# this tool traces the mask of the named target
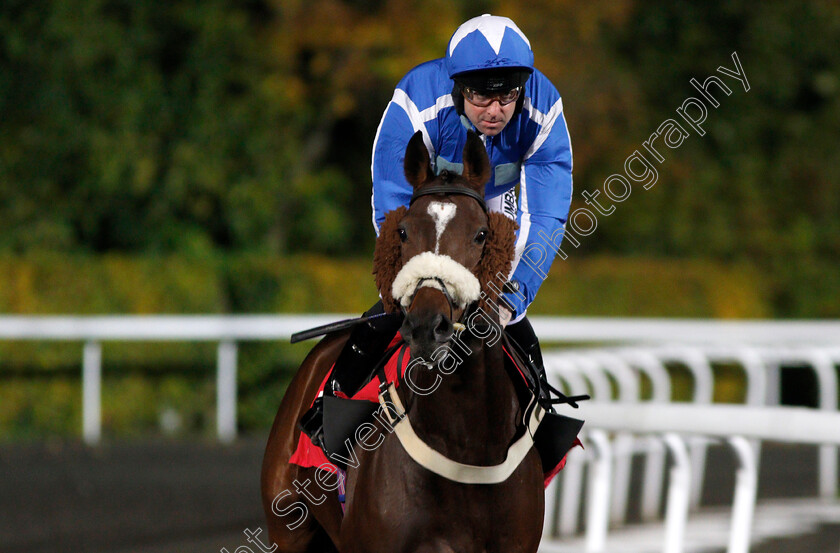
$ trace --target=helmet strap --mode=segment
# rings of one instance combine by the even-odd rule
[[[455,81],[453,86],[452,95],[454,105],[456,112],[459,116],[465,116],[464,105],[465,100],[462,92],[462,85],[456,81]]]
[[[514,113],[515,116],[521,113],[524,105],[525,93],[524,84],[522,90],[516,101],[516,107]]]

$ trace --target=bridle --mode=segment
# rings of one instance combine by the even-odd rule
[[[478,202],[484,213],[488,215],[488,209],[484,197],[476,191],[468,188],[449,185],[434,185],[414,191],[409,203],[409,208],[420,197],[433,194],[446,196],[453,195],[462,195],[470,197]],[[440,175],[446,177],[448,173],[445,169]]]
[[[409,209],[414,202],[421,197],[429,195],[438,195],[445,196],[460,195],[469,197],[475,200],[479,204],[486,217],[488,214],[488,210],[486,202],[483,195],[469,188],[443,184],[445,185],[434,185],[415,190],[409,202]],[[413,294],[416,295],[416,291],[421,288],[424,282],[431,281],[436,282],[440,290],[446,298],[450,308],[449,320],[454,324],[463,326],[463,321],[467,319],[478,307],[478,300],[466,306],[461,316],[458,321],[454,321],[454,306],[455,302],[447,288],[443,280],[437,277],[429,277],[419,280]],[[445,179],[450,177],[451,173],[447,170],[443,170],[439,176]],[[408,314],[406,308],[400,305],[404,315]]]

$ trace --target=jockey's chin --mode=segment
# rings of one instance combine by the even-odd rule
[[[476,127],[481,133],[487,136],[494,136],[500,133],[503,129],[506,124],[504,121],[486,122],[482,121],[477,124]]]
[[[515,112],[516,106],[515,102],[503,106],[497,101],[493,101],[488,107],[479,107],[466,100],[464,103],[464,111],[467,117],[481,134],[492,137],[499,134],[512,118]]]

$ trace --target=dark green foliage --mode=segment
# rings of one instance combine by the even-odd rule
[[[774,280],[772,305],[777,316],[836,316],[837,264],[840,259],[840,172],[835,162],[840,127],[840,51],[835,47],[840,36],[840,8],[829,2],[653,2],[639,3],[613,43],[621,62],[636,74],[649,115],[650,132],[689,96],[699,96],[688,82],[693,77],[702,82],[720,65],[731,68],[730,52],[737,51],[752,88],[747,93],[735,80],[723,78],[733,91],[732,95],[716,94],[722,106],[710,109],[704,137],[693,136],[665,162],[655,196],[627,207],[625,229],[605,228],[602,238],[627,230],[645,245],[644,251],[656,255],[698,256],[751,263]],[[635,217],[652,220],[647,228],[632,224]]]
[[[575,248],[565,241],[569,262],[557,261],[532,310],[539,314],[719,317],[840,317],[840,166],[837,162],[840,113],[840,10],[836,2],[733,1],[507,1],[173,0],[5,0],[0,3],[0,313],[19,314],[362,312],[377,298],[369,268],[374,236],[370,224],[370,151],[379,120],[398,79],[414,65],[443,54],[449,36],[461,21],[487,11],[512,17],[530,38],[538,67],[559,87],[575,152],[575,209],[585,206],[581,192],[602,190],[606,177],[624,170],[624,161],[690,96],[699,96],[688,80],[704,81],[737,52],[752,89],[746,93],[735,80],[723,78],[734,92],[709,111],[703,137],[694,133],[677,149],[664,149],[656,186],[646,191],[640,185]],[[145,345],[106,347],[105,431],[155,427],[163,405],[179,409],[188,428],[213,432],[213,346]],[[78,344],[0,343],[0,434],[78,430]],[[246,429],[268,424],[283,388],[308,347],[249,342],[240,348],[240,420]]]
[[[539,2],[527,10],[504,2],[415,3],[403,1],[283,3],[180,0],[168,3],[123,0],[9,1],[0,10],[0,252],[66,252],[207,255],[215,250],[370,255],[373,236],[369,222],[369,158],[376,127],[394,84],[412,65],[441,54],[452,30],[464,19],[486,10],[512,16],[530,36],[538,64],[560,88],[576,154],[576,207],[583,207],[581,190],[597,191],[610,174],[621,172],[624,161],[688,96],[697,96],[688,79],[703,80],[720,66],[732,67],[731,52],[737,51],[752,88],[748,93],[731,80],[732,96],[720,95],[721,107],[710,109],[703,138],[693,133],[678,150],[666,150],[656,186],[647,192],[636,186],[631,196],[586,239],[576,256],[600,253],[708,258],[749,263],[773,277],[773,314],[793,316],[838,316],[838,307],[822,294],[834,288],[819,276],[840,258],[840,175],[834,159],[840,124],[840,10],[830,2],[596,2],[591,5]]]
[[[293,181],[291,168],[298,151],[301,125],[281,80],[285,62],[266,49],[277,18],[267,5],[214,1],[164,3],[125,1],[41,2],[5,3],[0,14],[0,58],[3,64],[0,99],[4,136],[0,149],[0,246],[5,251],[121,251],[205,253],[214,249],[259,249],[276,252],[286,250],[290,216],[297,203],[312,204],[298,189],[337,179],[313,173],[305,184]],[[334,231],[317,245],[335,242]]]

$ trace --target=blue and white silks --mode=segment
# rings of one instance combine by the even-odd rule
[[[547,274],[560,245],[569,211],[572,191],[572,151],[560,96],[556,89],[544,75],[535,70],[525,85],[523,110],[495,137],[482,136],[492,166],[491,177],[486,186],[485,195],[489,208],[515,218],[519,225],[512,279],[519,283],[521,298],[508,293],[506,297],[515,308],[514,321],[521,319]],[[407,143],[416,131],[421,131],[436,174],[445,169],[461,173],[463,169],[462,156],[468,130],[477,131],[467,118],[456,113],[452,98],[453,82],[448,75],[442,58],[424,63],[411,70],[398,84],[381,120],[373,146],[372,167],[373,190],[372,195],[373,223],[377,234],[387,212],[409,203],[413,189],[404,177],[403,162]],[[520,187],[518,201],[514,191],[517,183]]]

